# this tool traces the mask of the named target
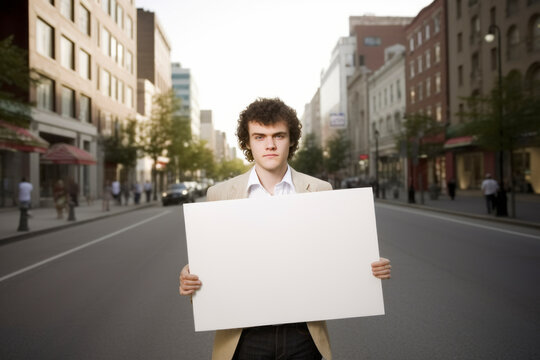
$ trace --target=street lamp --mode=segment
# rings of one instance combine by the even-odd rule
[[[485,42],[492,43],[497,36],[497,53],[498,87],[498,92],[499,100],[498,98],[499,126],[499,137],[500,147],[498,157],[499,165],[500,196],[506,199],[506,194],[503,181],[504,176],[503,159],[504,155],[503,151],[503,132],[502,128],[503,122],[503,115],[504,111],[503,106],[502,71],[501,52],[501,35],[500,28],[495,24],[491,24],[488,29],[488,33],[484,36]],[[500,216],[506,216],[507,214],[506,201],[497,201],[497,214]]]
[[[379,132],[375,127],[374,131],[375,139],[375,192],[376,198],[379,198],[379,165],[378,167],[379,161],[379,151],[378,144]]]

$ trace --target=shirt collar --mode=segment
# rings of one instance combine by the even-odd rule
[[[255,169],[257,167],[255,166],[254,165],[250,172],[249,179],[247,184],[247,188],[248,192],[248,194],[252,186],[259,186],[264,189],[264,188],[261,184]],[[277,184],[276,183],[276,187],[281,186],[283,186],[280,184],[289,184],[294,190],[294,185],[292,180],[292,176],[291,169],[289,165],[287,165],[287,170],[284,176],[281,181]]]

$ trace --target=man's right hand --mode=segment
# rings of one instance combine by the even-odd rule
[[[191,295],[196,291],[200,289],[202,284],[197,275],[190,274],[189,267],[189,263],[183,267],[183,268],[180,274],[179,279],[180,284],[179,289],[179,293],[184,296]]]

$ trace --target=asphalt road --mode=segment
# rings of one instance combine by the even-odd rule
[[[179,268],[187,261],[181,207],[154,207],[40,236],[0,247],[0,359],[210,359],[213,333],[194,333],[191,305],[187,299],[179,297],[177,290]],[[496,227],[489,223],[386,205],[377,205],[377,217],[381,254],[393,262],[393,278],[383,283],[386,316],[329,321],[334,359],[540,359],[540,231],[511,227]]]

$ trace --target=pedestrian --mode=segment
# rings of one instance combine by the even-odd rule
[[[144,191],[146,195],[146,201],[147,203],[150,202],[151,198],[152,187],[152,183],[150,181],[146,180],[146,181],[144,184]]]
[[[58,219],[62,219],[63,217],[63,211],[66,206],[67,202],[67,196],[65,188],[64,183],[60,178],[55,184],[53,190],[53,197]]]
[[[80,190],[79,187],[78,183],[71,177],[69,177],[68,180],[67,191],[69,196],[69,200],[75,207],[79,206],[78,199],[78,195]]]
[[[237,128],[239,143],[248,161],[255,163],[254,167],[244,174],[209,188],[207,194],[208,202],[236,198],[256,198],[286,195],[310,191],[323,191],[332,189],[329,183],[295,171],[287,163],[293,156],[298,147],[301,130],[301,126],[295,111],[278,99],[259,99],[247,107],[240,115]],[[292,324],[297,331],[286,331],[291,325],[284,325],[253,327],[248,332],[241,329],[220,330],[216,332],[212,359],[217,360],[274,358],[275,350],[279,348],[284,356],[279,358],[288,359],[293,350],[296,354],[295,359],[331,359],[330,345],[325,321]],[[201,288],[202,283],[196,275],[189,273],[189,263],[181,270],[179,291],[181,295],[191,295]],[[390,279],[390,261],[382,258],[372,264],[372,272],[378,279]],[[244,189],[242,194],[237,189]]]
[[[455,194],[456,187],[456,183],[454,178],[452,178],[447,182],[447,186],[449,197],[450,195],[451,200],[454,200],[455,198],[456,192]]]
[[[29,182],[27,181],[25,177],[22,177],[21,181],[19,184],[19,190],[18,194],[19,202],[19,208],[26,209],[27,209],[27,214],[29,217],[29,211],[31,204],[31,193],[33,190],[33,185]]]
[[[134,197],[134,202],[137,206],[140,202],[140,200],[142,192],[142,185],[138,182],[136,182],[133,187]]]
[[[121,189],[120,184],[118,180],[114,180],[111,185],[112,196],[118,205],[121,205]]]
[[[490,173],[486,173],[485,178],[481,185],[481,189],[483,192],[486,201],[487,213],[491,214],[496,207],[496,194],[499,189],[499,185],[497,183],[492,177]]]
[[[112,186],[110,180],[106,180],[103,190],[103,194],[102,209],[104,211],[110,211],[110,200],[113,195],[112,192]]]
[[[125,181],[122,186],[121,191],[123,198],[124,196],[124,200],[126,207],[129,203],[130,195],[130,187],[127,181]]]

